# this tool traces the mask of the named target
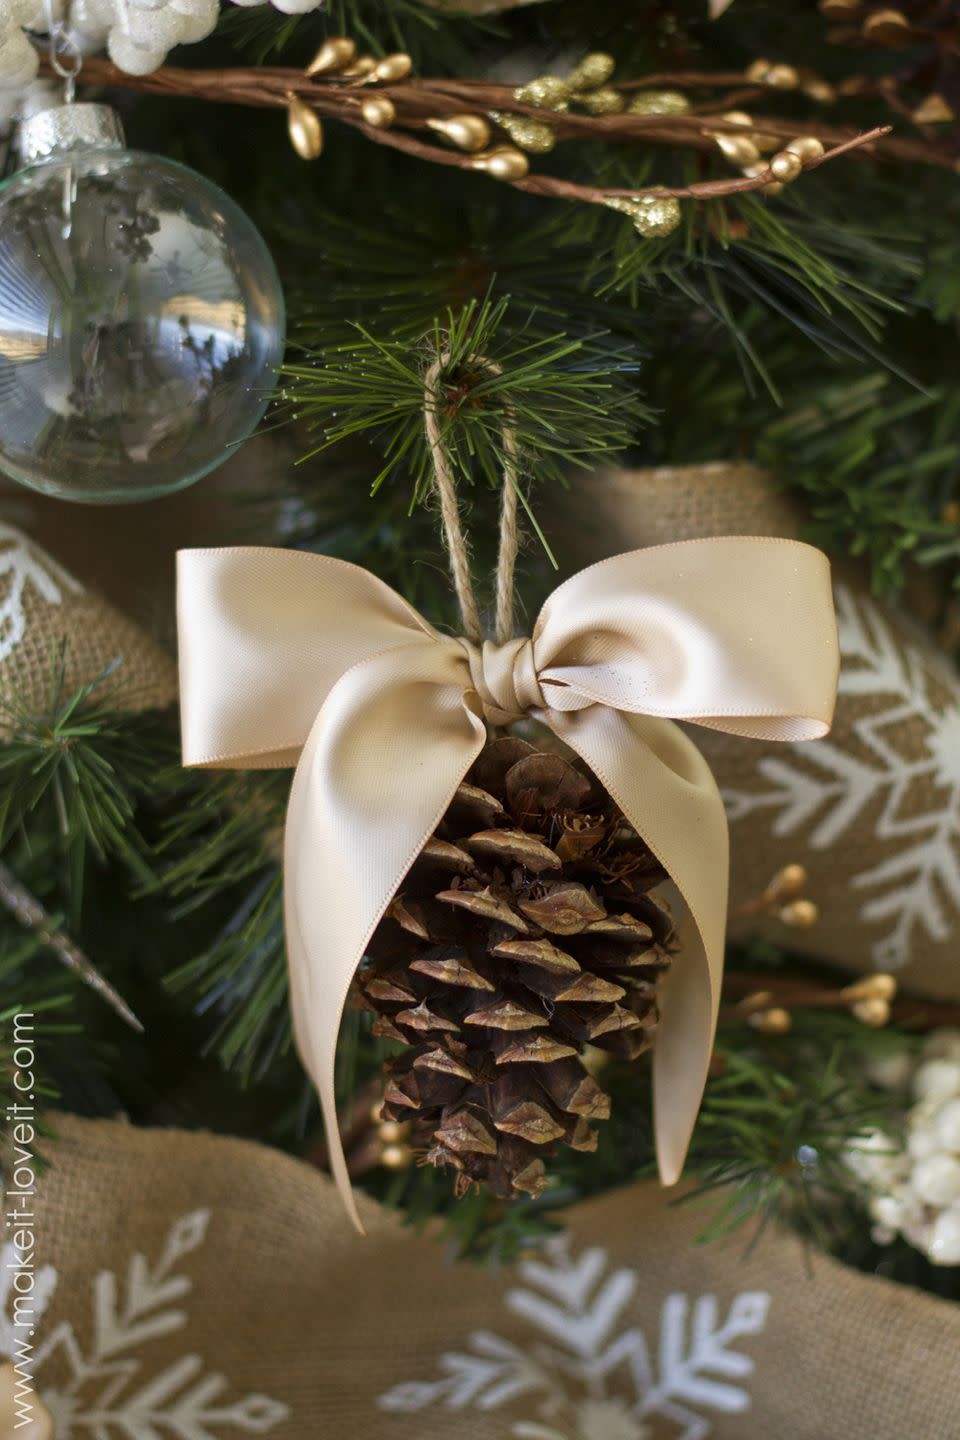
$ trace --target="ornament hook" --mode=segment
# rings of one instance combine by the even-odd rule
[[[64,103],[71,104],[75,100],[76,82],[82,68],[84,57],[78,41],[69,29],[67,21],[55,17],[53,0],[43,0],[49,43],[49,59],[51,67],[64,82]],[[69,16],[69,4],[64,15]]]

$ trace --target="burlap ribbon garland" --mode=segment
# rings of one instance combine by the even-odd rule
[[[560,586],[542,608],[530,638],[507,639],[515,541],[516,475],[506,476],[498,592],[498,642],[481,642],[449,467],[441,450],[433,400],[438,368],[428,378],[427,429],[467,637],[444,637],[393,590],[361,568],[327,557],[272,549],[234,548],[180,552],[177,576],[183,761],[192,766],[252,768],[296,765],[285,837],[285,905],[294,1025],[301,1056],[320,1093],[335,1178],[359,1227],[338,1130],[334,1094],[334,1059],[341,1016],[353,975],[384,912],[486,740],[487,728],[532,715],[575,751],[597,775],[672,878],[694,923],[667,985],[654,1059],[657,1148],[662,1179],[671,1184],[680,1173],[705,1081],[719,1000],[726,912],[728,847],[724,807],[704,757],[674,720],[764,740],[810,740],[828,733],[840,666],[827,560],[821,552],[798,542],[735,537],[662,546],[601,561]]]
[[[827,1440],[956,1440],[960,1397],[960,1307],[905,1285],[855,1272],[774,1224],[754,1245],[751,1225],[707,1246],[693,1243],[710,1212],[695,1204],[673,1205],[652,1182],[619,1188],[566,1211],[562,1231],[548,1248],[529,1248],[516,1267],[450,1263],[449,1247],[413,1231],[361,1196],[369,1240],[352,1237],[328,1178],[289,1156],[237,1139],[57,1116],[35,1205],[36,1252],[28,1255],[37,1281],[30,1347],[38,1424],[46,1403],[57,1420],[57,1440],[238,1439],[255,1435],[273,1440],[504,1440],[523,1436],[556,1440]],[[12,1430],[13,1440],[50,1440],[42,1428]],[[0,1278],[0,1350],[3,1354],[3,1282]]]

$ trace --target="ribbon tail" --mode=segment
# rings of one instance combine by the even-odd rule
[[[597,706],[565,713],[549,710],[540,716],[592,769],[668,873],[689,911],[681,952],[662,985],[661,1018],[653,1054],[655,1126],[658,1164],[662,1182],[671,1185],[680,1177],[706,1081],[720,1000],[728,886],[728,832],[723,802],[706,761],[692,741],[673,722]]]
[[[347,672],[330,692],[308,736],[292,783],[285,837],[285,900],[293,1025],[300,1055],[319,1092],[333,1174],[353,1222],[362,1233],[338,1126],[335,1091],[335,1057],[340,1024],[353,976],[377,925],[484,742],[485,726],[464,704],[463,653],[426,637],[368,659]]]

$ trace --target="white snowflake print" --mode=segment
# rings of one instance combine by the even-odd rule
[[[605,1250],[590,1247],[573,1259],[565,1237],[556,1237],[539,1257],[518,1267],[523,1285],[506,1293],[505,1306],[531,1326],[531,1339],[523,1347],[485,1330],[469,1335],[469,1349],[443,1354],[437,1379],[399,1384],[378,1399],[385,1411],[412,1413],[440,1405],[448,1409],[490,1411],[521,1400],[531,1413],[513,1422],[509,1434],[516,1440],[653,1440],[653,1420],[669,1421],[678,1440],[706,1440],[713,1430],[702,1410],[739,1414],[750,1408],[750,1397],[742,1382],[752,1375],[755,1362],[733,1345],[765,1328],[770,1296],[762,1291],[737,1295],[722,1321],[716,1296],[704,1295],[693,1301],[680,1292],[666,1297],[661,1308],[656,1358],[643,1331],[625,1313],[642,1283],[639,1272],[625,1268],[610,1270]]]
[[[775,813],[774,833],[785,837],[803,831],[811,848],[822,851],[842,843],[865,811],[875,815],[875,840],[894,848],[882,861],[866,866],[851,880],[854,889],[864,894],[859,916],[867,924],[883,926],[883,934],[872,944],[872,958],[877,969],[902,968],[925,937],[943,944],[960,923],[960,682],[954,672],[935,670],[917,646],[903,645],[875,604],[838,586],[836,604],[843,662],[839,686],[840,696],[876,698],[877,703],[850,728],[859,751],[826,740],[790,748],[796,753],[762,757],[757,772],[767,788],[723,791],[731,823],[761,811]]]
[[[45,1334],[42,1322],[57,1288],[58,1273],[48,1265],[39,1273],[34,1305],[37,1342],[28,1346],[11,1321],[12,1275],[19,1265],[15,1248],[8,1244],[0,1252],[0,1352],[18,1357],[28,1369],[39,1396],[51,1414],[56,1440],[173,1440],[215,1440],[223,1434],[266,1435],[290,1415],[287,1406],[258,1393],[230,1399],[227,1378],[207,1369],[201,1356],[186,1352],[159,1374],[149,1370],[149,1342],[185,1329],[190,1321],[185,1306],[194,1286],[181,1263],[204,1243],[210,1219],[209,1211],[199,1210],[174,1222],[159,1259],[153,1264],[140,1252],[131,1256],[125,1275],[103,1270],[92,1279],[92,1324],[63,1320]],[[55,1356],[65,1363],[67,1379],[59,1385],[45,1383],[44,1370]]]
[[[0,663],[8,658],[22,641],[26,633],[25,594],[28,584],[33,586],[44,601],[51,605],[62,605],[64,592],[82,593],[83,588],[71,575],[20,531],[6,524],[0,524]]]

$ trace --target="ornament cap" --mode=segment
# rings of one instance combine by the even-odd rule
[[[81,150],[110,150],[123,147],[125,142],[121,120],[116,111],[108,105],[89,103],[71,103],[40,111],[21,122],[18,138],[18,148],[22,165],[27,166],[54,159],[69,152]]]

